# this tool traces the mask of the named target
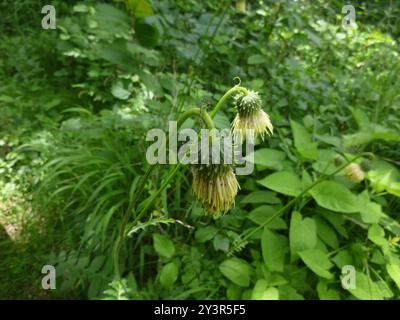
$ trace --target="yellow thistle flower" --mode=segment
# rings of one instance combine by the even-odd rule
[[[364,180],[365,176],[365,174],[363,170],[360,165],[356,164],[357,163],[353,163],[348,166],[347,166],[345,170],[345,174],[348,180],[355,183],[359,183]]]
[[[202,164],[192,166],[193,180],[192,188],[199,202],[207,213],[218,216],[221,213],[226,213],[234,203],[234,200],[237,194],[239,186],[235,175],[231,166],[222,164],[212,164],[208,165]]]
[[[271,136],[273,133],[273,126],[267,113],[262,110],[262,102],[260,97],[258,93],[254,91],[250,90],[247,95],[242,93],[237,95],[235,98],[235,103],[237,111],[237,114],[232,124],[233,135],[241,135],[241,140],[242,142],[246,135],[246,129],[254,129],[255,136],[259,135],[264,141],[265,136]]]

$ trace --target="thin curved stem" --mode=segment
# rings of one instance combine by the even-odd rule
[[[230,96],[231,96],[235,93],[237,93],[241,92],[246,95],[248,94],[248,90],[245,88],[238,85],[236,85],[227,91],[221,98],[210,114],[211,118],[214,118],[222,106]]]
[[[183,123],[189,118],[193,116],[196,116],[201,118],[204,122],[207,128],[211,130],[215,128],[215,126],[210,116],[206,111],[204,108],[193,108],[181,114],[177,121],[177,128],[180,128]]]

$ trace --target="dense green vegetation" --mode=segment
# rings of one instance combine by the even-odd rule
[[[342,28],[342,1],[296,1],[248,0],[244,13],[233,1],[164,0],[160,1],[129,0],[123,1],[51,1],[57,11],[57,30],[41,29],[41,2],[32,0],[2,2],[0,10],[0,298],[183,299],[400,299],[400,134],[400,45],[400,8],[395,1],[355,2],[357,29]],[[162,165],[151,167],[146,160],[146,134],[150,128],[168,128],[168,123],[193,106],[212,109],[226,91],[237,83],[234,77],[240,77],[242,86],[259,92],[275,133],[264,141],[258,138],[254,154],[255,170],[251,175],[237,177],[241,188],[230,211],[219,217],[207,216],[192,192],[192,177],[188,166]],[[229,128],[236,111],[230,98],[213,120],[218,129]],[[42,290],[42,266],[54,265],[57,272],[57,289]],[[341,286],[342,266],[355,266],[356,287],[348,290]],[[189,119],[184,126],[199,129],[199,123]]]

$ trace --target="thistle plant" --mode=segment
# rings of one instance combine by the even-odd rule
[[[234,98],[237,114],[232,124],[232,129],[234,136],[240,134],[240,141],[242,141],[246,131],[250,129],[254,130],[255,135],[259,135],[263,140],[265,136],[270,136],[273,132],[273,127],[268,115],[261,109],[262,103],[259,94],[254,91],[245,88],[238,85],[236,85],[224,94],[210,114],[203,109],[199,108],[194,108],[187,111],[180,116],[178,120],[178,129],[186,119],[192,116],[199,117],[207,128],[211,130],[215,128],[212,118],[216,115],[224,103],[231,97],[236,94]],[[197,199],[207,213],[217,216],[228,211],[232,207],[239,188],[233,165],[224,163],[220,164],[214,164],[210,162],[210,164],[191,164],[191,170],[193,177],[192,189]],[[213,135],[208,138],[210,143],[213,141]],[[238,141],[236,137],[233,141]]]

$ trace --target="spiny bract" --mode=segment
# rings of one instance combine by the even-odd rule
[[[242,142],[246,135],[246,130],[253,129],[255,136],[259,135],[264,140],[265,136],[271,136],[273,133],[273,127],[269,117],[267,113],[262,110],[262,102],[261,98],[257,92],[249,90],[247,95],[243,93],[236,95],[235,100],[235,105],[237,110],[237,114],[232,124],[232,129],[235,136],[240,135]]]

